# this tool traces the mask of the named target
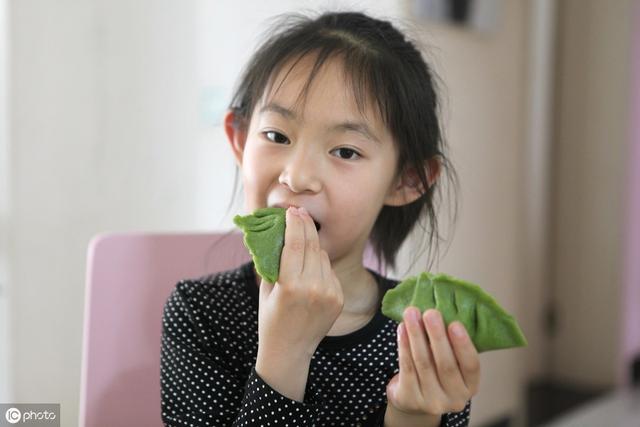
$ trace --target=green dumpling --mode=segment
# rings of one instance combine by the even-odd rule
[[[254,262],[257,273],[264,279],[270,283],[276,283],[279,275],[280,260],[284,242],[284,238],[286,218],[286,210],[283,208],[261,208],[254,211],[252,214],[244,216],[237,215],[233,218],[233,222],[242,229],[244,236],[244,243],[251,255]]]
[[[417,276],[411,277],[403,281],[385,293],[382,303],[382,314],[398,322],[402,322],[404,310],[410,306],[418,307],[422,313],[433,308],[440,311],[446,325],[456,320],[463,323],[478,353],[485,351],[524,346],[528,343],[515,319],[500,306],[494,298],[477,285],[461,280],[445,274],[435,274],[424,272]]]

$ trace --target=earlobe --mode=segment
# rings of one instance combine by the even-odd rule
[[[242,165],[243,153],[246,140],[246,131],[235,122],[236,116],[233,111],[229,110],[225,115],[224,120],[224,126],[226,135],[237,164],[240,168]]]
[[[415,169],[411,168],[406,171],[403,175],[396,180],[385,200],[385,205],[396,206],[402,206],[413,202],[424,194],[425,190]],[[440,173],[440,163],[436,158],[428,160],[428,166],[425,166],[425,173],[430,187],[435,183]]]

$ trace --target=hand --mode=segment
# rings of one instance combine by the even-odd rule
[[[433,309],[428,310],[421,316],[417,307],[408,307],[404,313],[404,320],[398,328],[399,373],[392,378],[387,387],[388,405],[392,406],[391,410],[400,412],[405,415],[426,416],[440,416],[447,412],[458,412],[464,409],[468,400],[478,392],[480,369],[478,354],[462,323],[457,321],[450,323],[447,332],[440,311]],[[461,326],[462,336],[456,336],[453,329],[457,326]]]
[[[259,357],[265,356],[270,359],[281,356],[301,357],[311,359],[319,343],[329,331],[342,310],[344,302],[342,287],[330,264],[328,254],[320,248],[318,234],[312,218],[303,208],[299,214],[295,208],[289,208],[286,213],[286,227],[278,280],[274,285],[262,279],[259,295]]]

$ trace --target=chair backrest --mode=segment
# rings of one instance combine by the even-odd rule
[[[79,423],[80,427],[93,427],[146,426],[161,425],[160,386],[160,359],[161,321],[164,304],[177,282],[183,279],[196,278],[236,267],[251,259],[243,244],[241,232],[228,233],[186,234],[155,234],[135,233],[101,234],[92,239],[88,247]],[[369,247],[365,253],[365,265],[378,272]]]
[[[150,234],[129,233],[125,234],[105,234],[94,237],[88,246],[80,406],[80,427],[117,426],[143,426],[162,425],[160,417],[160,358],[161,321],[164,304],[178,281],[236,267],[250,258],[242,242],[242,234]]]

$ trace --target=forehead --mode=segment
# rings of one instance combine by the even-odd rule
[[[354,76],[349,75],[345,69],[344,63],[340,58],[334,57],[329,58],[312,74],[316,59],[316,55],[307,55],[301,58],[291,59],[273,73],[266,87],[263,95],[255,107],[258,112],[266,105],[275,103],[295,112],[297,117],[302,121],[307,120],[307,114],[312,115],[314,120],[319,119],[335,120],[352,119],[364,120],[370,125],[380,131],[386,130],[380,114],[377,103],[373,103],[373,98],[368,92],[367,86],[354,81]],[[356,92],[356,87],[360,93],[360,97]]]

